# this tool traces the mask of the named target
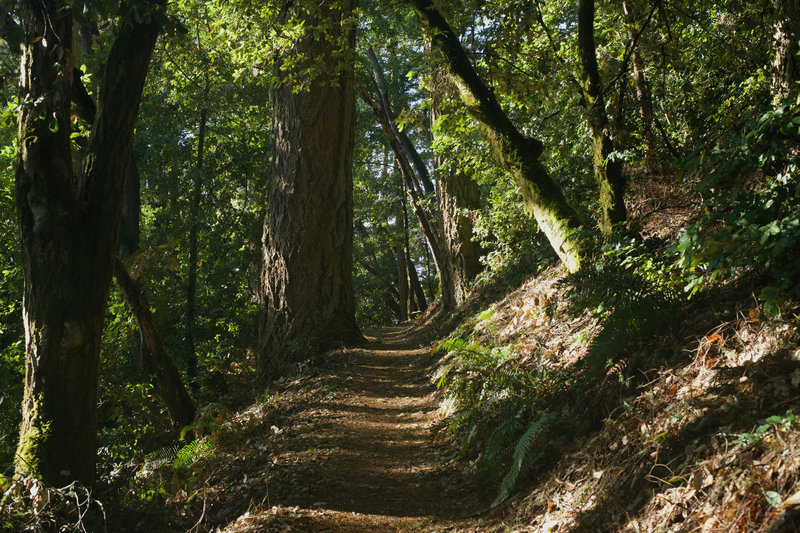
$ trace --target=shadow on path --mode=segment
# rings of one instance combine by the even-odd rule
[[[273,460],[273,471],[283,483],[272,489],[272,525],[260,531],[281,531],[289,523],[294,531],[442,531],[477,531],[476,521],[464,518],[487,506],[472,480],[466,479],[444,458],[451,451],[434,440],[436,424],[440,421],[434,389],[426,374],[432,361],[427,347],[419,345],[409,333],[409,326],[364,331],[369,342],[362,347],[335,353],[330,375],[320,377],[326,381],[323,393],[317,393],[293,415],[289,449]]]

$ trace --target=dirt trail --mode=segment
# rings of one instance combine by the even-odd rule
[[[270,508],[252,521],[252,531],[326,531],[339,532],[378,531],[487,531],[490,527],[479,519],[467,517],[486,507],[486,502],[469,478],[465,479],[446,456],[453,450],[435,442],[435,426],[440,419],[433,387],[426,374],[431,360],[428,347],[415,341],[408,326],[365,331],[369,343],[363,347],[337,353],[329,374],[316,378],[320,388],[292,416],[293,426],[286,438],[287,450],[274,460]]]

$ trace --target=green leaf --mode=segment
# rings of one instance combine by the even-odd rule
[[[765,497],[767,501],[772,507],[777,508],[781,505],[782,499],[780,494],[774,491],[765,491]]]

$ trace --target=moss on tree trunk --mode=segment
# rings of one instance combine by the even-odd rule
[[[553,249],[571,272],[580,269],[586,243],[579,237],[583,222],[575,209],[566,199],[559,185],[553,180],[539,160],[543,147],[539,140],[524,137],[506,115],[494,95],[483,82],[475,71],[457,37],[446,21],[435,8],[430,0],[407,0],[430,35],[432,47],[442,54],[449,79],[457,89],[462,103],[473,118],[479,121],[498,161],[513,178],[521,190],[525,207],[532,212],[540,228],[546,235]]]

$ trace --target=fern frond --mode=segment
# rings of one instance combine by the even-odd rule
[[[145,457],[144,468],[148,470],[156,470],[172,462],[178,454],[178,446],[168,446],[150,453]]]
[[[510,468],[501,483],[498,495],[492,503],[490,507],[495,507],[501,503],[509,496],[515,485],[519,476],[525,469],[524,467],[531,464],[530,450],[531,450],[536,434],[540,431],[555,417],[555,413],[548,413],[534,422],[530,426],[518,441],[514,451]],[[534,459],[538,459],[541,454],[538,454]]]

